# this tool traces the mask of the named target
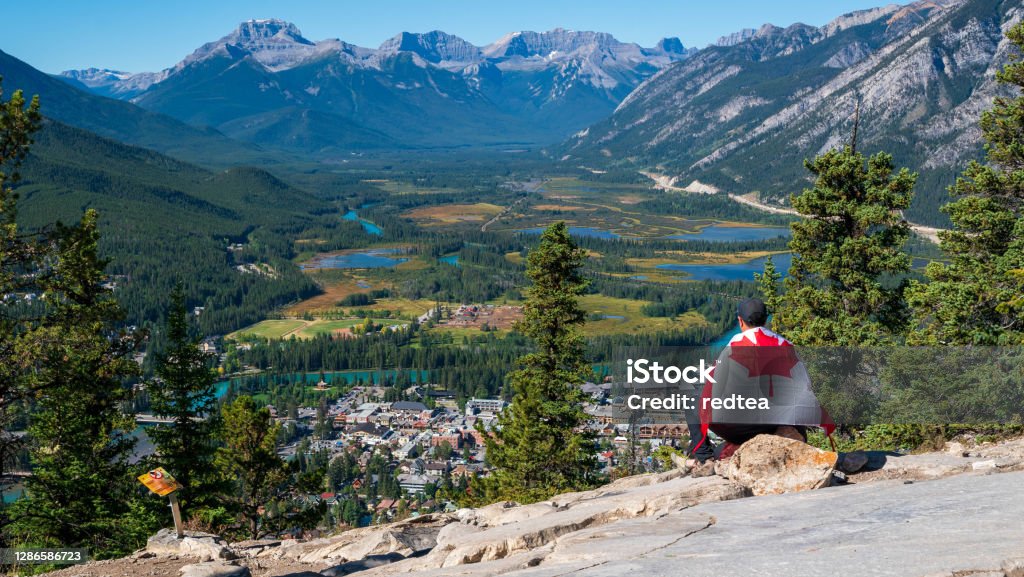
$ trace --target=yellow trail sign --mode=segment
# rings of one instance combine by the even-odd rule
[[[173,476],[161,467],[159,467],[144,474],[139,476],[138,480],[150,490],[160,496],[166,496],[183,487],[175,480]]]

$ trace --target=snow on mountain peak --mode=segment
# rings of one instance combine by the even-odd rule
[[[403,32],[387,40],[376,49],[358,47],[336,39],[309,41],[294,24],[281,19],[252,19],[240,23],[236,29],[218,40],[203,45],[173,67],[157,73],[128,74],[115,71],[69,71],[63,75],[114,97],[132,98],[195,64],[214,59],[255,62],[270,72],[278,72],[326,58],[337,59],[356,68],[381,70],[387,68],[382,64],[401,53],[413,56],[411,62],[421,68],[441,68],[468,78],[478,85],[484,81],[500,82],[502,73],[513,71],[531,73],[550,70],[555,94],[578,83],[617,93],[625,88],[634,86],[654,69],[660,69],[691,54],[676,37],[664,39],[653,48],[642,48],[634,43],[620,42],[608,33],[557,28],[544,32],[522,31],[511,32],[488,46],[478,47],[460,37],[438,30],[421,33]]]
[[[235,57],[239,53],[250,55],[257,61],[271,70],[283,70],[294,66],[318,54],[338,46],[338,42],[324,42],[322,46],[303,37],[300,30],[294,24],[278,19],[253,19],[241,23],[235,31],[214,42],[208,43],[201,47],[174,68],[179,69],[192,63],[218,56]]]
[[[121,71],[102,68],[90,68],[81,70],[68,70],[61,72],[61,76],[75,80],[91,88],[99,86],[105,86],[115,82],[124,80],[131,77],[132,73]]]

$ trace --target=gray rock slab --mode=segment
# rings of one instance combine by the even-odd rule
[[[220,561],[214,561],[182,566],[180,570],[181,577],[252,577],[249,569],[245,567]]]
[[[606,551],[605,555],[596,554],[589,567],[575,574],[599,577],[624,575],[710,577],[758,575],[768,577],[793,577],[841,574],[845,577],[918,576],[965,571],[999,571],[1004,561],[1024,555],[1024,472],[987,475],[963,475],[922,483],[887,482],[700,505],[680,514],[689,517],[700,512],[714,519],[713,525],[654,551],[631,555],[627,546],[617,547],[614,539],[592,541],[593,552]],[[560,573],[557,548],[541,566],[551,575]],[[542,575],[534,570],[510,575]],[[636,536],[646,535],[648,530],[640,528]],[[570,562],[564,569],[579,569]]]
[[[589,528],[607,525],[618,521],[640,517],[657,517],[705,502],[740,498],[749,494],[744,487],[717,477],[699,478],[680,478],[661,483],[600,492],[582,500],[560,495],[557,501],[566,503],[559,507],[550,507],[556,511],[545,515],[533,516],[516,522],[500,524],[479,532],[459,535],[457,540],[450,542],[439,540],[437,546],[425,559],[445,568],[499,559],[546,545],[565,535]]]
[[[185,532],[184,538],[178,539],[175,531],[170,529],[162,529],[155,535],[150,537],[147,541],[146,551],[158,555],[177,555],[205,560],[234,559],[236,554],[227,547],[226,542],[218,536],[199,532]]]

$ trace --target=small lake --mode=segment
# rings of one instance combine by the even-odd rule
[[[302,269],[355,269],[378,268],[389,268],[408,261],[410,259],[403,257],[395,257],[390,255],[401,254],[405,251],[401,249],[371,249],[364,251],[316,257],[311,261],[302,265]]]
[[[604,239],[615,239],[622,238],[617,234],[609,231],[587,227],[568,227],[569,234],[574,236]],[[532,228],[530,229],[522,229],[518,231],[527,234],[540,234],[544,232],[545,228]]]
[[[717,242],[740,241],[756,241],[792,236],[789,227],[746,227],[713,225],[701,229],[698,233],[686,234],[678,234],[664,237],[670,239],[689,241],[708,241]]]
[[[704,280],[727,281],[738,280],[754,282],[754,273],[762,273],[767,257],[760,257],[744,263],[726,264],[663,264],[655,267],[659,269],[686,273],[686,277],[679,277],[683,280]],[[782,277],[786,276],[792,260],[792,253],[774,254],[773,261],[777,270]]]
[[[445,256],[439,258],[439,262],[447,264],[458,267],[460,267],[459,260],[459,255],[457,254]]]
[[[25,488],[22,482],[18,481],[11,484],[3,486],[2,497],[2,501],[4,504],[8,504],[12,503],[18,499],[23,495]]]
[[[366,232],[379,236],[383,234],[382,229],[378,226],[370,221],[363,219],[358,216],[357,212],[353,210],[350,210],[342,216],[343,220],[354,221],[358,221]]]

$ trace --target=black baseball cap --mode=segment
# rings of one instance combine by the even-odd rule
[[[767,321],[768,313],[765,303],[761,300],[756,298],[751,298],[743,301],[738,305],[738,315],[747,325],[754,326],[764,326]]]

